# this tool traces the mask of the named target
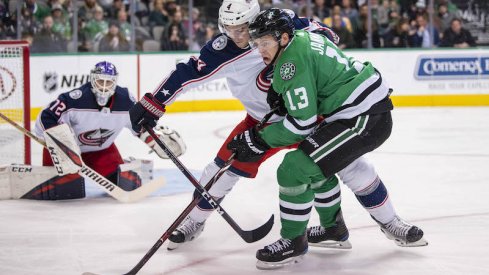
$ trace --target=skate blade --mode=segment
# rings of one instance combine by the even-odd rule
[[[298,256],[289,258],[279,262],[266,262],[258,260],[256,264],[257,269],[264,270],[272,270],[282,268],[289,265],[296,264],[302,261],[304,256],[305,255],[300,255]]]
[[[169,242],[167,248],[168,251],[171,251],[176,249],[182,245],[184,243],[177,243],[170,241]]]
[[[328,248],[337,249],[352,249],[352,246],[349,240],[341,241],[329,241],[331,240],[317,243],[309,243],[308,242],[309,246],[318,247]]]
[[[421,239],[415,242],[410,243],[401,241],[399,240],[394,240],[397,245],[401,247],[416,247],[427,246],[428,244],[428,242],[423,238],[421,238]]]

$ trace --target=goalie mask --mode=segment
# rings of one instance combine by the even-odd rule
[[[105,106],[110,98],[115,92],[117,81],[118,73],[115,66],[111,62],[103,61],[96,64],[94,68],[91,71],[90,76],[90,80],[92,87],[92,92],[96,95],[96,100],[99,106]]]

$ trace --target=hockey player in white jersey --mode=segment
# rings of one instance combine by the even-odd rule
[[[85,164],[126,191],[132,190],[140,186],[141,182],[138,176],[132,171],[121,171],[120,167],[124,162],[114,142],[124,127],[129,129],[156,152],[161,158],[168,158],[161,148],[155,146],[154,140],[146,133],[136,133],[132,131],[128,111],[136,102],[127,89],[117,85],[118,72],[115,66],[109,62],[103,61],[96,64],[90,73],[90,81],[78,88],[71,91],[60,94],[58,98],[41,111],[36,121],[35,134],[42,138],[45,130],[60,124],[66,124],[72,129],[81,151],[81,156]],[[25,194],[22,198],[50,200],[85,198],[84,180],[76,173],[63,176],[56,176],[42,183]],[[167,143],[175,154],[180,155],[184,153],[186,149],[184,142],[174,130],[164,127],[156,131]],[[54,166],[48,151],[44,148],[43,155],[43,166]]]
[[[233,153],[226,146],[234,136],[256,125],[271,109],[267,101],[272,68],[264,64],[259,53],[249,47],[248,23],[259,13],[260,9],[257,0],[224,0],[219,11],[219,24],[222,34],[216,36],[203,47],[198,58],[194,57],[186,63],[177,64],[176,69],[162,81],[153,93],[148,93],[129,111],[135,132],[141,131],[141,125],[146,124],[150,126],[156,125],[156,121],[164,114],[165,106],[171,104],[178,95],[209,81],[226,77],[232,95],[241,101],[247,112],[246,116],[232,131],[224,142],[215,159],[205,167],[200,181],[202,185],[206,184]],[[337,211],[329,220],[321,220],[321,225],[314,230],[309,230],[309,241],[321,245],[332,242],[332,246],[351,247],[348,241],[348,231],[339,208],[340,198],[340,189],[333,186],[319,200],[330,200]],[[209,192],[215,199],[222,199],[232,188],[240,177],[254,178],[262,162],[283,148],[270,149],[259,161],[251,163],[240,162],[235,160],[231,166],[212,187]],[[212,208],[204,199],[199,204],[173,234],[169,238],[168,250],[176,249],[180,244],[196,239],[203,230],[205,221],[212,212]],[[359,159],[339,173],[344,183],[355,192],[365,189],[377,176],[371,165],[362,158]],[[336,44],[339,40],[334,33],[319,23],[305,18],[299,18],[291,11],[287,11],[294,22],[295,28],[320,32]],[[367,211],[379,221],[386,223],[396,216],[390,200],[387,196],[382,204],[369,207]],[[270,120],[271,123],[283,120],[283,116],[274,115]]]

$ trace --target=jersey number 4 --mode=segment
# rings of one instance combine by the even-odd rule
[[[290,110],[294,111],[298,109],[302,109],[307,107],[309,104],[306,90],[303,86],[299,88],[295,88],[293,92],[294,98],[298,98],[298,99],[297,103],[296,101],[292,99],[291,91],[287,91],[286,94],[289,103],[290,109]]]

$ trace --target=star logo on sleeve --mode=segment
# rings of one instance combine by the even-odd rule
[[[170,95],[170,91],[166,89],[164,89],[160,92],[162,92],[164,96],[166,96]]]

